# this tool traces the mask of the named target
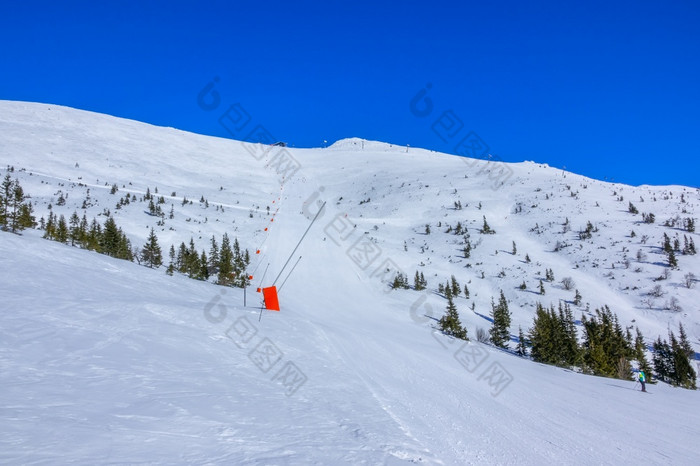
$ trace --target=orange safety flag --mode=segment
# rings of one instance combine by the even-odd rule
[[[262,289],[264,301],[266,309],[276,311],[280,311],[280,309],[277,292],[276,286],[267,287]]]

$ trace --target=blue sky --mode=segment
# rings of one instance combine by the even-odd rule
[[[635,184],[682,184],[700,187],[700,3],[696,1],[550,2],[495,1],[487,2],[403,1],[308,2],[301,0],[292,2],[90,2],[4,2],[0,8],[0,99],[34,101],[59,104],[207,134],[230,137],[217,118],[235,103],[251,117],[251,125],[262,125],[272,136],[297,147],[318,147],[338,139],[354,136],[454,153],[461,136],[474,132],[492,153],[506,161],[536,160],[596,178]],[[214,78],[221,104],[207,112],[197,104],[198,93]],[[432,112],[423,118],[411,112],[410,101],[427,85]],[[432,128],[447,111],[456,134],[443,140]]]

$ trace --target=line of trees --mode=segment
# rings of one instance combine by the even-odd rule
[[[641,331],[636,327],[634,338],[630,327],[623,329],[616,315],[606,306],[595,310],[595,315],[589,318],[582,316],[583,341],[579,343],[576,325],[570,306],[566,304],[560,304],[557,311],[552,305],[548,310],[538,303],[534,320],[527,337],[532,359],[538,362],[566,367],[579,367],[585,372],[598,375],[623,379],[630,379],[632,372],[631,362],[636,361],[639,369],[651,376],[651,366],[646,357],[646,346]],[[692,389],[696,389],[696,374],[691,363],[694,353],[681,323],[678,339],[670,330],[669,341],[663,340],[659,337],[653,346],[653,366],[656,377],[673,385]],[[525,354],[522,343],[519,347],[519,352]]]
[[[246,287],[250,282],[246,270],[250,262],[250,256],[248,250],[242,251],[237,238],[231,244],[228,234],[223,234],[220,247],[215,236],[212,236],[210,250],[208,255],[203,249],[199,254],[191,237],[188,247],[183,241],[177,250],[172,245],[169,253],[170,263],[167,270],[167,274],[172,274],[176,271],[187,275],[191,278],[201,280],[207,280],[211,277],[216,275],[216,283],[225,286]]]
[[[132,261],[138,256],[132,249],[131,242],[116,222],[112,216],[108,217],[102,225],[94,218],[89,224],[87,218],[84,214],[82,220],[75,211],[68,222],[63,215],[57,216],[50,210],[48,221],[41,218],[40,223],[44,233],[44,238],[72,245],[120,259]]]
[[[8,172],[0,185],[0,229],[16,233],[27,228],[34,228],[36,223],[31,202],[28,201],[29,196],[25,194],[23,189],[17,179],[13,180]]]

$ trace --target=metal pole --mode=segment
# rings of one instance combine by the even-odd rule
[[[284,285],[293,272],[302,257],[303,256],[299,256],[299,257],[292,268],[289,273],[284,280],[280,286],[278,290],[278,294],[282,289]]]
[[[272,284],[274,286],[296,251],[315,222],[319,216],[325,206],[326,202],[324,201],[321,207],[301,238],[287,260]]]

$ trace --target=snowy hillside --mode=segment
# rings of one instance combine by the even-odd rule
[[[11,463],[60,462],[159,462],[299,464],[631,463],[638,462],[693,464],[700,452],[693,442],[700,432],[693,416],[700,406],[697,392],[656,384],[648,396],[634,391],[634,382],[589,376],[538,364],[474,341],[476,328],[488,329],[492,301],[503,290],[512,310],[511,334],[531,327],[536,304],[572,303],[576,289],[583,298],[573,309],[577,319],[607,304],[625,326],[638,326],[649,343],[683,323],[696,352],[700,349],[699,256],[677,253],[678,268],[670,271],[661,247],[664,233],[684,247],[684,238],[697,242],[699,235],[683,230],[684,219],[697,220],[700,191],[686,187],[635,187],[601,182],[531,162],[507,165],[459,158],[418,149],[356,139],[342,140],[326,149],[284,149],[207,137],[52,105],[0,101],[0,177],[10,169],[31,198],[37,220],[50,214],[114,220],[139,249],[153,227],[164,252],[192,239],[198,251],[209,250],[210,238],[228,234],[250,252],[253,281],[244,308],[242,290],[194,280],[41,239],[42,230],[27,230],[20,236],[0,231],[0,360],[2,367],[0,459]],[[454,300],[472,342],[455,341],[433,330],[447,303],[435,290],[453,275],[471,292]],[[270,286],[323,202],[327,204],[293,259],[302,258],[280,292],[281,313],[261,312],[257,285]],[[391,290],[388,285],[399,270],[412,279],[416,271],[426,275],[428,290]],[[150,215],[146,192],[163,198],[163,217]],[[485,219],[496,234],[480,234]],[[589,238],[579,238],[589,221],[593,227]],[[464,258],[465,234],[473,250]],[[128,193],[134,201],[116,208]],[[561,281],[568,276],[574,284],[568,290]],[[544,280],[549,269],[555,280]]]

